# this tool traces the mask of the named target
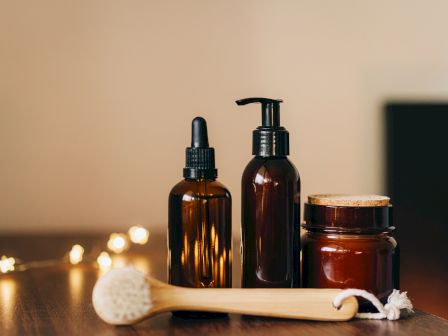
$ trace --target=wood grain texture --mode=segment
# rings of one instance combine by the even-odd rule
[[[342,291],[338,289],[287,289],[223,288],[195,289],[177,287],[166,285],[160,285],[149,279],[151,286],[151,295],[153,306],[148,315],[152,315],[156,313],[176,310],[197,311],[232,313],[250,315],[275,317],[325,321],[344,321],[352,319],[358,311],[358,301],[352,297],[346,299],[338,310],[332,305],[333,299]]]
[[[87,264],[75,266],[61,264],[57,266],[30,270],[0,276],[0,335],[135,335],[287,335],[314,335],[319,334],[327,336],[340,335],[376,335],[382,334],[405,335],[448,335],[448,321],[438,317],[419,311],[413,317],[398,321],[368,321],[356,320],[348,322],[319,322],[247,317],[232,314],[227,318],[207,320],[201,319],[183,319],[172,317],[170,313],[161,314],[131,327],[112,327],[101,321],[94,312],[91,301],[91,293],[99,272],[93,265]],[[104,236],[54,237],[0,237],[0,252],[26,260],[40,260],[64,255],[75,242],[85,245],[87,254],[93,245],[98,250],[103,247],[108,237]],[[166,280],[166,243],[165,236],[151,236],[150,243],[146,246],[133,246],[127,256],[128,260],[148,270],[157,278]],[[238,253],[234,253],[234,284],[239,285],[239,262]]]

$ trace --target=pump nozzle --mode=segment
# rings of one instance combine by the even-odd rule
[[[252,153],[257,156],[264,157],[282,157],[289,154],[289,134],[285,128],[280,126],[280,104],[283,100],[256,97],[237,100],[236,105],[244,105],[252,103],[262,103],[262,125],[253,131],[253,142]]]
[[[283,102],[283,100],[272,99],[266,98],[255,97],[253,98],[249,98],[238,100],[236,101],[237,105],[244,105],[252,103],[262,103],[262,126],[267,127],[280,127],[280,118],[279,111],[280,109],[279,104]]]

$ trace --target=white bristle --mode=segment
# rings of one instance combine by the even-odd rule
[[[93,305],[96,312],[102,319],[109,323],[116,324],[128,324],[145,316],[150,310],[152,306],[150,286],[144,274],[131,267],[113,269],[100,278],[95,285],[92,296]]]

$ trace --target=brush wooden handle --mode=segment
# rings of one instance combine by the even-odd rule
[[[355,297],[351,297],[345,300],[340,308],[336,309],[332,304],[334,297],[342,290],[338,289],[224,289],[194,289],[173,287],[160,291],[158,297],[160,311],[184,310],[218,312],[223,312],[250,315],[325,321],[345,321],[353,318],[358,311],[358,303]]]

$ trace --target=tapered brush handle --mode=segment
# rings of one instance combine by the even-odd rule
[[[195,289],[173,287],[163,290],[160,297],[163,311],[180,310],[222,312],[250,315],[328,321],[345,321],[353,318],[358,311],[358,302],[353,296],[345,300],[340,308],[336,309],[332,303],[335,297],[341,290],[337,289],[222,289]]]

